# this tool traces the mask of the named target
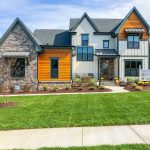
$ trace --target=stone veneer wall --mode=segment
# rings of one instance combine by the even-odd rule
[[[29,63],[28,65],[26,59],[25,77],[26,78],[11,78],[12,82],[12,83],[16,84],[20,84],[21,85],[29,83],[29,84],[33,84],[33,86],[35,90],[36,86],[33,82],[34,80],[34,83],[37,83],[37,55],[35,51],[35,47],[33,42],[32,42],[28,36],[24,31],[20,25],[16,25],[14,29],[9,36],[5,40],[0,47],[0,56],[3,52],[8,51],[14,52],[12,51],[19,52],[23,51],[26,52],[30,52],[29,59],[28,57]]]

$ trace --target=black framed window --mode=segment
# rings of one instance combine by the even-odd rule
[[[129,61],[131,60],[127,60],[126,62],[125,60],[125,76],[139,76],[139,69],[140,65],[142,69],[142,61],[140,60],[135,61],[133,60]]]
[[[83,34],[81,35],[81,39],[82,43],[81,41],[82,46],[88,46],[89,42],[89,35],[87,34]]]
[[[58,78],[59,74],[58,75],[59,69],[59,58],[51,58],[51,78]]]
[[[103,40],[103,48],[109,48],[109,40]]]
[[[93,47],[77,47],[77,60],[80,61],[93,61]]]
[[[140,44],[140,40],[139,35],[128,35],[127,40],[127,48],[130,49],[139,49]]]
[[[11,77],[25,77],[25,58],[17,58],[17,59],[14,65],[11,66]]]

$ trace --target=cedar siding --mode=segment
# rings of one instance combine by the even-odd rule
[[[67,49],[44,49],[44,51],[43,53],[39,53],[38,58],[38,78],[39,82],[42,81],[70,81],[71,79],[70,75],[71,65],[71,59],[70,54],[71,52],[69,48],[65,48]],[[56,79],[51,79],[50,75],[51,73],[50,74],[51,68],[50,69],[51,65],[50,67],[51,62],[51,58],[59,58],[59,73],[58,71],[59,77]]]
[[[143,33],[142,40],[148,40],[149,36],[148,34],[148,30],[144,25],[142,22],[142,21],[137,15],[134,11],[129,17],[120,30],[119,35],[119,39],[122,40],[126,40],[126,36],[125,29],[128,28],[142,28],[146,31]]]

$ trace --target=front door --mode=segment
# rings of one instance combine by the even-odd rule
[[[101,77],[105,78],[103,79],[106,80],[113,80],[114,76],[114,60],[112,59],[101,59]]]

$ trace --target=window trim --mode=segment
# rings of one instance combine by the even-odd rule
[[[103,49],[109,49],[109,44],[110,40],[103,40]],[[108,47],[104,47],[104,42],[108,42]]]
[[[127,49],[140,49],[140,39],[139,34],[128,34],[127,37]],[[128,36],[133,36],[133,42],[129,42],[128,40]],[[134,37],[137,36],[139,37],[139,42],[134,42]],[[138,47],[134,47],[134,43],[138,43]],[[129,47],[129,43],[132,43],[133,45],[133,47]]]
[[[85,34],[81,34],[81,45],[84,46],[88,46],[89,44],[89,34],[87,33],[83,33]],[[86,35],[88,38],[88,40],[82,40],[82,37]],[[83,41],[87,41],[87,45],[83,45]]]
[[[142,64],[141,68],[143,68],[143,60],[141,59],[130,60],[126,59],[125,61],[124,59],[124,76],[127,77],[138,77],[140,75],[132,76],[131,73],[131,62],[133,61],[134,62],[135,60],[136,64],[136,70],[137,68],[137,62],[141,62]],[[126,75],[126,69],[125,65],[126,67],[126,62],[130,62],[130,75]]]
[[[12,69],[13,69],[11,65],[10,68],[11,66],[10,70],[11,69],[10,73],[10,77],[13,79],[16,79],[25,78],[26,74],[26,59],[24,58],[16,58],[16,63],[18,59],[24,59],[24,75],[22,76],[13,76],[12,73]]]
[[[91,46],[77,46],[76,50],[77,52],[76,51],[77,56],[76,60],[77,58],[77,61],[89,61],[87,62],[95,60],[94,59],[94,48]],[[87,48],[87,60],[83,60],[83,48]],[[92,48],[92,60],[88,60],[88,56],[89,52],[88,54],[88,48]],[[78,48],[82,48],[82,60],[79,60],[78,57]]]
[[[51,57],[50,60],[50,78],[53,79],[58,79],[59,77],[59,57]],[[52,64],[52,59],[57,59],[58,61],[58,74],[57,78],[52,77],[52,66],[51,68]]]

